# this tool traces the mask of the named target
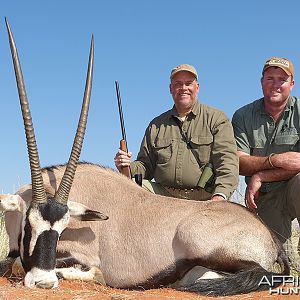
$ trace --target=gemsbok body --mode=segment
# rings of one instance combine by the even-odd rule
[[[219,202],[208,201],[201,202],[171,198],[151,194],[124,176],[113,170],[82,162],[77,167],[76,173],[69,196],[69,201],[79,203],[93,211],[102,211],[110,218],[104,222],[93,222],[71,218],[67,228],[62,232],[56,250],[57,266],[72,266],[74,262],[91,268],[95,267],[102,271],[104,281],[109,286],[121,288],[153,288],[174,284],[175,288],[216,295],[224,295],[249,292],[261,288],[258,284],[263,275],[270,276],[278,263],[282,274],[289,274],[289,269],[286,255],[280,243],[260,220],[243,206],[225,201]],[[175,282],[182,278],[196,266],[201,266],[220,272],[233,273],[214,280],[200,280],[187,286]],[[22,228],[22,217],[16,210],[5,214],[9,237],[11,254],[18,255],[18,238]],[[46,192],[51,196],[55,193],[65,170],[65,166],[55,166],[43,169],[42,173]],[[13,203],[30,203],[32,198],[31,184],[21,188],[16,195],[10,195]],[[58,274],[64,274],[57,269]],[[42,251],[44,246],[40,245]]]
[[[202,202],[172,198],[151,194],[123,175],[113,170],[93,164],[83,163],[78,164],[78,160],[86,121],[80,119],[77,133],[72,150],[68,164],[40,169],[30,113],[13,38],[8,25],[9,33],[26,133],[32,178],[32,184],[21,187],[15,195],[0,195],[0,208],[5,211],[5,219],[9,240],[10,251],[6,260],[0,263],[0,270],[3,275],[19,255],[25,274],[25,286],[50,288],[58,286],[58,277],[73,279],[79,274],[83,280],[93,279],[112,287],[142,289],[170,286],[180,290],[193,291],[201,294],[224,295],[244,293],[269,287],[260,284],[263,277],[281,274],[289,275],[289,263],[281,244],[259,218],[243,206],[225,201],[218,202],[208,201]],[[198,279],[197,272],[199,267],[208,268],[221,274],[215,279]],[[84,103],[89,102],[93,52],[91,47],[90,58]],[[83,115],[87,116],[87,106],[83,103]],[[82,135],[79,143],[77,135]]]

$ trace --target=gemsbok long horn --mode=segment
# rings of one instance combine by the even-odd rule
[[[27,145],[31,172],[32,188],[32,203],[43,203],[47,201],[47,196],[44,188],[38,153],[34,131],[29,105],[26,93],[25,85],[14,39],[7,19],[5,18],[9,39],[15,73],[24,123]],[[58,189],[54,197],[59,202],[63,204],[67,204],[68,197],[73,181],[83,142],[86,126],[92,85],[94,54],[94,39],[92,35],[90,50],[88,68],[83,102],[77,130],[74,140],[69,160],[64,174]]]
[[[57,201],[63,204],[67,203],[68,198],[74,177],[82,146],[85,132],[88,114],[92,84],[93,71],[94,51],[94,39],[92,34],[90,50],[89,59],[85,89],[83,102],[79,121],[70,156],[67,166],[60,184],[58,189],[54,197]]]
[[[38,153],[32,120],[30,110],[23,77],[20,63],[16,46],[10,26],[6,17],[5,20],[8,33],[10,46],[16,79],[20,102],[24,124],[26,138],[28,151],[31,174],[32,190],[32,202],[39,203],[43,203],[47,201],[47,198],[43,183],[42,175],[40,165]]]

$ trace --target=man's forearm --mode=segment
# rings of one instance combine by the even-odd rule
[[[298,173],[298,171],[288,170],[287,170],[279,168],[277,169],[267,170],[256,172],[258,173],[253,174],[253,176],[258,177],[261,182],[272,182],[288,180],[294,176]]]
[[[288,180],[299,172],[300,172],[300,153],[296,152],[289,152],[278,154],[272,154],[266,157],[249,156],[251,155],[238,151],[239,160],[240,168],[240,175],[247,176],[251,176],[255,175],[259,178],[261,182],[272,182],[284,180]]]
[[[247,176],[251,176],[256,173],[261,171],[274,169],[273,168],[275,167],[272,167],[269,161],[268,157],[262,157],[246,155],[240,155],[239,153],[239,171],[240,175]]]
[[[274,167],[279,168],[281,168],[287,170],[296,171],[300,172],[300,153],[298,152],[293,152],[289,151],[291,152],[279,153],[281,154],[275,154],[271,157],[271,161]]]
[[[288,174],[297,174],[300,170],[300,152],[288,152],[277,154],[272,154],[266,157],[251,156],[241,151],[238,151],[240,171],[240,175],[247,176],[251,176],[256,173],[261,171],[268,170],[274,170],[279,171],[279,169],[287,170],[293,172],[287,172],[286,175],[281,176],[288,176]]]

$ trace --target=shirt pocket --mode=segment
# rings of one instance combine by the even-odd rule
[[[199,164],[200,161],[200,167],[209,162],[210,158],[213,140],[213,136],[204,136],[206,137],[200,136],[195,136],[197,137],[192,137],[189,144],[192,149],[190,155],[191,161],[195,164]],[[197,159],[196,160],[195,155],[197,155]]]
[[[257,156],[266,156],[266,141],[261,140],[257,140],[255,144],[250,145],[250,155]]]
[[[295,147],[299,140],[299,136],[296,130],[290,130],[288,133],[280,134],[276,136],[273,142],[273,148],[275,153],[280,153],[294,150]]]
[[[170,139],[157,139],[154,144],[154,151],[156,155],[157,159],[157,164],[160,164],[167,163],[170,159],[171,158],[173,149],[172,148],[172,140]]]

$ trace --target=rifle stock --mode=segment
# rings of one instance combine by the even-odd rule
[[[121,173],[129,178],[131,178],[131,173],[130,168],[129,166],[125,166],[121,168]],[[127,145],[126,147],[126,142],[123,138],[121,141],[120,139],[120,149],[123,151],[128,152]]]
[[[115,85],[116,89],[118,104],[119,113],[121,129],[122,133],[122,138],[120,141],[120,149],[125,152],[127,153],[128,152],[126,138],[125,128],[123,115],[121,97],[120,92],[119,85],[118,81],[115,81]],[[121,168],[121,173],[129,178],[133,177],[131,175],[130,167],[129,166],[125,166]]]

